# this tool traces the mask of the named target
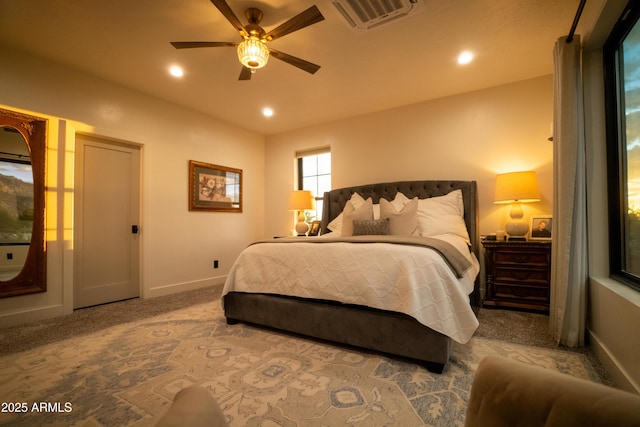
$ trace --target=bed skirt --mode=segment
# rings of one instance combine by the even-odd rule
[[[441,373],[451,354],[453,345],[452,339],[423,325],[413,318],[404,314],[359,306],[342,304],[329,301],[305,299],[266,294],[232,292],[224,296],[223,302],[227,323],[234,324],[239,321],[253,323],[332,342],[360,347],[396,356],[406,357],[417,361],[431,371]]]

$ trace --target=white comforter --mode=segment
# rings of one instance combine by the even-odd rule
[[[460,280],[436,251],[424,247],[400,245],[385,243],[359,244],[349,243],[262,243],[250,246],[242,252],[232,267],[226,281],[222,296],[232,291],[274,294],[336,301],[403,313],[412,316],[421,323],[461,343],[467,343],[478,326],[478,322],[471,308],[468,295],[473,291],[475,278],[479,271],[479,263],[462,239],[452,235],[437,236],[451,243],[472,262],[472,266]]]

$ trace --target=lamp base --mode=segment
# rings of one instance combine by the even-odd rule
[[[528,223],[522,222],[512,222],[506,224],[505,230],[509,237],[508,241],[509,240],[522,240],[526,241],[526,235],[529,229]]]
[[[309,229],[309,225],[306,222],[302,221],[303,222],[298,222],[295,227],[296,232],[298,236],[305,236]]]
[[[305,236],[309,229],[309,226],[305,221],[304,211],[300,211],[299,215],[298,216],[298,221],[296,224],[295,229],[298,236]]]

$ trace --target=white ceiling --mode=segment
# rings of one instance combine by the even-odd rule
[[[240,36],[209,0],[0,0],[0,44],[54,60],[102,78],[267,135],[362,114],[550,74],[553,70],[552,51],[556,38],[568,34],[580,0],[422,0],[425,4],[424,11],[365,33],[354,32],[329,0],[227,0],[237,17],[245,24],[244,9],[257,6],[264,12],[263,27],[268,31],[314,4],[318,6],[326,20],[273,41],[271,47],[320,65],[320,69],[314,76],[273,58],[248,81],[237,81],[241,68],[234,49],[226,47],[175,50],[169,41],[240,41]],[[456,57],[463,49],[474,52],[476,60],[464,67],[457,64]],[[184,66],[185,76],[178,80],[168,75],[167,68],[173,64]],[[276,114],[270,118],[263,117],[260,110],[266,106],[273,108]]]

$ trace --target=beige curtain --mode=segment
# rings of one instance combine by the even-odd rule
[[[554,191],[551,294],[550,321],[550,328],[553,338],[560,344],[572,347],[584,346],[588,273],[586,218],[586,180],[584,124],[581,69],[581,54],[580,37],[576,34],[571,43],[566,43],[566,36],[557,40],[554,51],[555,72],[554,77]]]

